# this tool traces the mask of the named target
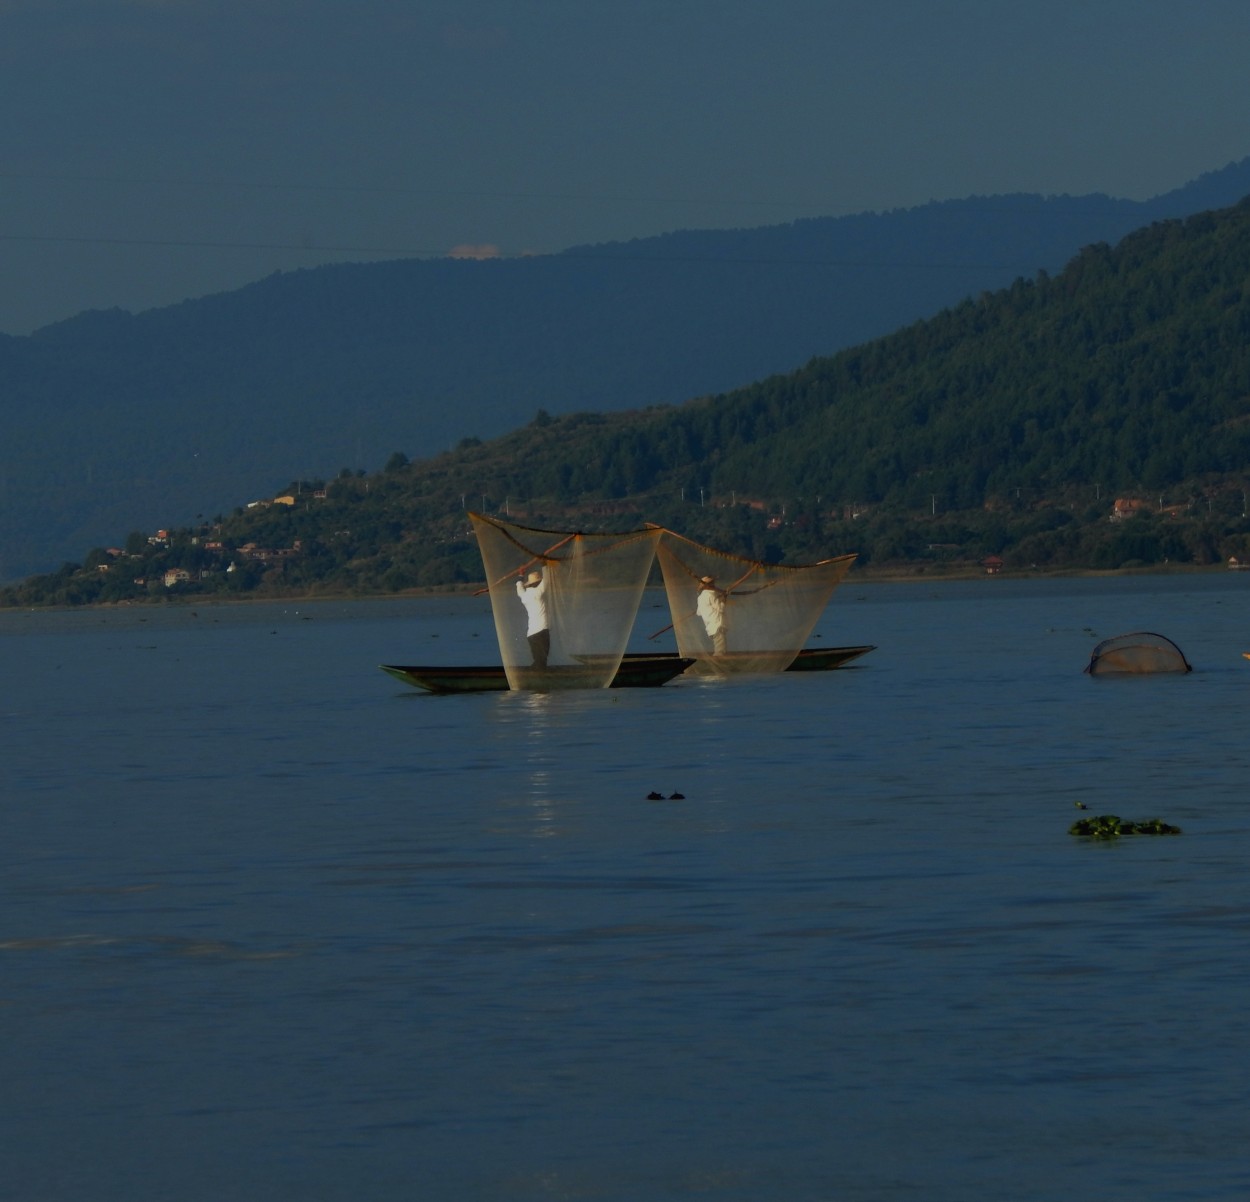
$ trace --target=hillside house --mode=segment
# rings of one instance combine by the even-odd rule
[[[1113,509],[1109,520],[1116,521],[1126,520],[1149,509],[1149,503],[1143,500],[1134,498],[1119,498],[1114,501]]]

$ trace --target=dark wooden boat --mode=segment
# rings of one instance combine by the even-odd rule
[[[808,648],[801,650],[785,671],[820,671],[838,668],[876,649],[875,645],[818,648]],[[650,653],[626,653],[625,662],[652,654]]]
[[[380,665],[382,670],[409,685],[433,693],[459,693],[508,690],[509,686],[503,666],[418,666]],[[632,652],[625,655],[610,687],[658,687],[684,672],[694,661],[672,652]],[[875,649],[874,644],[848,647],[811,648],[802,650],[787,671],[820,671],[838,668]],[[560,688],[560,667],[550,667],[544,671],[526,669],[521,677],[525,687],[540,691]]]
[[[838,668],[876,649],[874,645],[802,649],[786,671],[818,671]]]
[[[380,665],[382,670],[409,685],[434,693],[460,693],[509,690],[509,683],[502,665],[466,666],[418,666]],[[680,674],[695,661],[669,653],[644,654],[626,656],[619,667],[610,687],[658,687]],[[583,670],[576,667],[565,668],[550,666],[545,669],[524,669],[519,673],[523,687],[537,691],[554,691],[568,686],[561,676],[583,676]]]

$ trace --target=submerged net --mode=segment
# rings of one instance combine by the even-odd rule
[[[1191,671],[1191,667],[1177,645],[1162,635],[1149,632],[1136,632],[1105,640],[1097,645],[1085,670],[1090,675],[1173,673],[1185,673]]]
[[[657,527],[623,534],[594,534],[538,530],[470,513],[484,564],[502,661],[511,689],[608,688],[620,666],[661,533]]]
[[[706,675],[784,672],[802,648],[836,588],[857,556],[850,554],[808,565],[788,566],[764,564],[705,547],[665,529],[657,552],[666,588],[679,654],[697,660],[690,672]]]

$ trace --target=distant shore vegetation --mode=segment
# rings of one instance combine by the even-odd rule
[[[376,473],[344,469],[331,480],[297,480],[264,499],[182,528],[134,532],[61,568],[0,589],[2,605],[115,603],[183,597],[361,596],[465,587],[483,578],[467,512],[473,510],[552,530],[623,530],[654,522],[706,544],[758,561],[803,563],[855,551],[861,572],[994,573],[1236,567],[1250,562],[1250,208],[1249,199],[1230,209],[1152,225],[1115,246],[1086,246],[1059,276],[1022,280],[883,338],[725,394],[629,412],[552,415],[540,408],[529,423],[497,439],[462,438],[454,449],[420,462],[397,450]]]
[[[853,572],[862,578],[951,576],[1201,569],[1250,567],[1250,523],[1239,486],[1225,481],[1180,500],[1167,497],[1038,498],[1015,494],[974,510],[942,511],[933,498],[928,513],[881,506],[831,505],[825,498],[677,497],[642,503],[624,498],[581,505],[477,494],[474,506],[516,522],[556,530],[630,529],[652,520],[709,545],[766,562],[805,563],[853,551],[859,556]],[[0,589],[0,606],[64,606],[245,598],[356,597],[464,590],[483,584],[483,569],[468,518],[469,503],[441,515],[416,485],[421,466],[404,462],[372,476],[347,475],[331,482],[298,482],[279,496],[193,526],[132,533],[116,546],[93,548],[81,561]]]

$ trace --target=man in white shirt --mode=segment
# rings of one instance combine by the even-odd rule
[[[726,596],[722,591],[716,588],[714,578],[710,576],[701,577],[696,604],[696,611],[713,643],[714,654],[723,655],[726,651],[725,608]]]
[[[546,600],[547,578],[537,570],[532,570],[524,580],[518,579],[516,583],[517,594],[527,613],[527,638],[531,652],[533,667],[546,669],[550,646],[550,635]]]

